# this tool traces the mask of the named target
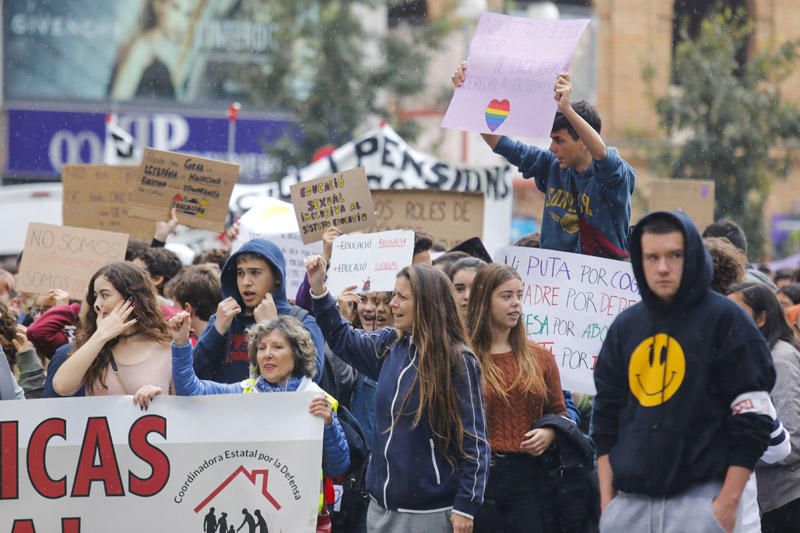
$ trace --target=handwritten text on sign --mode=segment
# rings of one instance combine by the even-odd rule
[[[538,20],[484,12],[481,16],[476,33],[471,43],[464,85],[455,90],[441,127],[471,131],[542,138],[549,137],[557,106],[552,95],[557,74],[567,70],[575,47],[589,20]]]
[[[252,517],[262,517],[271,531],[315,532],[320,483],[322,420],[307,413],[314,392],[281,393],[184,398],[159,396],[145,413],[134,406],[130,396],[39,400],[35,402],[6,402],[0,424],[0,532],[71,532],[208,531],[204,526],[212,521],[218,526],[225,512],[228,524],[241,524],[245,510]],[[247,417],[257,413],[262,424],[247,423]]]
[[[446,248],[451,248],[470,237],[482,237],[484,224],[484,197],[482,193],[452,191],[436,189],[392,189],[388,190],[372,190],[380,230],[399,229],[409,229],[425,232],[444,244]]]
[[[157,221],[167,220],[171,206],[177,209],[179,222],[190,227],[215,231],[224,231],[229,200],[238,176],[239,165],[172,152],[162,151],[146,148],[143,157],[139,173],[138,185],[134,192],[131,205],[128,211],[131,216]]]
[[[406,266],[410,265],[413,258],[414,232],[409,230],[390,231],[359,235],[343,235],[334,240],[330,267],[328,271],[327,287],[333,295],[339,295],[348,286],[357,285],[356,292],[363,293],[378,291],[393,291],[397,273]]]
[[[373,228],[376,224],[373,202],[364,168],[356,168],[347,171],[293,185],[290,189],[301,237],[304,243],[310,243],[321,240],[325,229],[335,225],[345,233]]]
[[[618,314],[640,300],[638,286],[629,263],[583,255],[533,248],[508,247],[498,250],[494,260],[510,265],[519,272],[523,280],[523,320],[527,328],[528,336],[551,351],[556,359],[564,389],[593,394],[595,392],[593,374],[596,359],[609,327]]]
[[[89,281],[98,269],[107,264],[124,260],[128,239],[126,234],[80,228],[31,223],[28,228],[23,255],[17,280],[17,290],[39,294],[45,294],[52,289],[63,289],[70,293],[70,298],[84,300],[87,290]]]

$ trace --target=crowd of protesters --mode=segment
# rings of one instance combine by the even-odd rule
[[[203,252],[189,266],[164,246],[178,220],[160,223],[152,244],[132,240],[125,261],[106,265],[92,277],[86,295],[69,295],[59,288],[41,296],[15,293],[14,274],[0,270],[0,398],[130,395],[142,410],[162,396],[317,391],[308,411],[324,420],[322,471],[327,480],[352,482],[330,524],[331,499],[326,489],[320,501],[320,530],[346,531],[615,532],[787,532],[800,530],[800,271],[768,273],[748,265],[746,237],[735,223],[722,220],[700,232],[683,213],[653,212],[630,228],[630,203],[636,175],[616,149],[603,144],[598,111],[584,102],[572,103],[569,75],[556,78],[557,112],[549,151],[493,135],[483,135],[489,146],[519,168],[546,195],[541,232],[515,244],[630,261],[643,299],[617,316],[605,339],[595,369],[596,397],[564,391],[553,354],[527,337],[522,311],[523,280],[514,268],[494,262],[477,238],[446,251],[425,234],[416,232],[412,263],[399,271],[393,292],[360,292],[353,285],[335,299],[326,288],[326,271],[339,230],[331,227],[323,236],[323,254],[306,259],[306,276],[296,294],[287,295],[285,257],[276,243],[254,238],[231,254],[227,247]],[[465,81],[466,63],[453,72],[454,86]]]

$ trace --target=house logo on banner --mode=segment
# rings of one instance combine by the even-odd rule
[[[266,531],[270,524],[274,525],[274,517],[272,513],[281,510],[281,506],[268,489],[269,470],[263,469],[250,471],[241,465],[199,504],[194,509],[195,513],[202,516],[202,523],[203,531],[215,532],[220,531],[227,531],[228,523],[228,516],[234,517],[231,521],[242,520],[242,524],[251,524],[260,531]],[[247,482],[243,483],[245,491],[250,485],[263,497],[265,510],[259,508],[250,510],[245,508],[240,511],[243,517],[239,517],[238,503],[232,508],[222,507],[222,497],[218,498],[234,481],[242,478]],[[263,528],[259,527],[263,524]]]

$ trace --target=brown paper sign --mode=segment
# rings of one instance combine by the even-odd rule
[[[289,188],[303,243],[308,244],[321,240],[325,230],[332,226],[336,226],[345,233],[374,228],[376,224],[375,211],[364,168],[356,168],[351,170],[296,184]]]
[[[178,211],[178,219],[181,224],[191,227],[214,231],[223,231],[228,212],[228,207],[231,194],[238,177],[239,165],[195,156],[146,148],[137,177],[137,186],[134,190],[129,215],[155,221],[168,220],[171,207],[175,206]]]
[[[89,281],[99,268],[107,264],[124,260],[128,241],[128,234],[35,223],[30,223],[28,229],[16,287],[18,291],[45,295],[50,289],[63,289],[69,292],[71,298],[83,300],[86,294]]]
[[[378,228],[382,231],[392,229],[409,229],[426,232],[449,248],[469,238],[483,236],[484,209],[485,199],[483,193],[454,191],[434,189],[391,189],[391,190],[372,190],[378,218]]]
[[[62,221],[64,225],[83,228],[126,233],[132,238],[150,242],[154,235],[156,222],[128,216],[128,211],[139,170],[139,166],[81,165],[64,165],[62,172],[63,196]]]
[[[654,179],[650,184],[650,190],[648,206],[650,212],[664,210],[676,210],[683,211],[690,217],[701,232],[706,227],[714,221],[715,183],[711,180],[677,179]]]

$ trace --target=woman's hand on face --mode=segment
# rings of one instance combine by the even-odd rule
[[[310,406],[309,411],[312,415],[323,418],[326,427],[331,424],[333,415],[333,408],[326,396],[320,396],[313,399]]]
[[[264,298],[254,310],[254,317],[257,323],[265,323],[277,318],[278,312],[272,296],[268,291]]]
[[[318,255],[310,256],[305,259],[305,264],[309,282],[312,293],[318,295],[325,292],[325,279],[327,263],[323,257]]]
[[[178,313],[168,321],[170,331],[172,332],[173,342],[178,346],[184,346],[189,343],[190,325],[190,317],[189,313],[185,311],[182,311]]]
[[[473,530],[473,519],[453,512],[450,517],[454,533],[471,533]]]
[[[134,404],[140,407],[141,410],[147,410],[151,402],[155,396],[159,395],[163,392],[161,387],[150,385],[144,385],[134,394],[133,399]]]
[[[352,323],[356,316],[356,309],[361,297],[355,292],[357,285],[354,284],[347,287],[338,298],[338,304],[340,312],[343,318]]]
[[[134,302],[130,300],[123,300],[117,304],[112,312],[104,318],[98,317],[96,334],[106,341],[112,340],[124,332],[128,328],[138,323],[136,317],[128,321],[128,318],[135,308]]]
[[[555,431],[550,428],[537,428],[525,433],[526,440],[523,440],[520,446],[521,450],[535,456],[538,456],[544,453],[550,446],[555,439]]]

